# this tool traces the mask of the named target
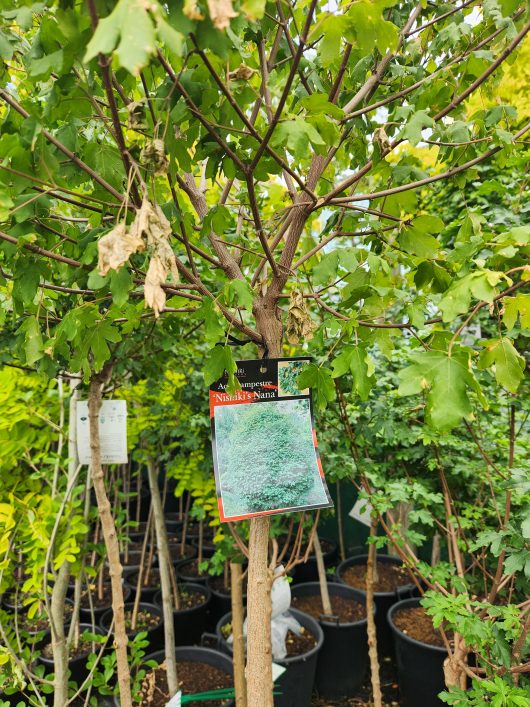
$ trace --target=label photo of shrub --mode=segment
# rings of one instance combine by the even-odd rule
[[[314,442],[310,406],[310,402],[308,398],[222,406],[215,410],[215,430],[218,477],[221,497],[222,515],[227,520],[265,513],[282,512],[330,506],[330,502]]]

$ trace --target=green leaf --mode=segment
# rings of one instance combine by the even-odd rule
[[[14,51],[14,47],[13,47],[4,33],[0,31],[0,58],[8,61],[12,58]]]
[[[498,383],[512,393],[516,392],[524,376],[524,371],[526,363],[525,358],[518,353],[510,339],[504,337],[499,339],[495,339],[485,342],[481,342],[487,347],[482,353],[479,360],[479,367],[483,369],[494,366],[495,373],[495,377]]]
[[[225,333],[223,326],[220,324],[218,315],[215,307],[214,302],[211,298],[206,298],[197,309],[195,313],[196,317],[204,320],[204,331],[206,343],[214,344],[224,337]]]
[[[491,303],[497,293],[495,286],[501,279],[502,274],[494,271],[479,271],[467,275],[453,283],[444,294],[439,304],[439,307],[443,314],[443,321],[446,322],[452,321],[456,316],[465,312],[469,309],[471,302],[471,297],[473,296],[482,301]]]
[[[307,149],[308,141],[312,143],[313,147],[317,148],[325,146],[325,142],[315,128],[308,122],[298,117],[291,120],[287,120],[280,123],[274,135],[274,143],[279,146],[285,146],[290,153],[297,157],[304,157],[307,153]]]
[[[29,316],[24,325],[25,337],[25,342],[24,347],[26,359],[26,363],[31,366],[43,356],[43,342],[38,319],[34,316]]]
[[[254,21],[262,18],[265,12],[266,0],[243,0],[241,7],[242,12],[244,13],[249,20]]]
[[[373,363],[367,353],[365,347],[359,346],[347,346],[334,360],[332,364],[333,369],[332,376],[336,378],[350,371],[353,377],[353,390],[357,392],[361,400],[367,400],[371,389],[375,381]]]
[[[251,288],[247,281],[238,279],[234,279],[225,284],[225,291],[228,303],[232,303],[236,299],[239,305],[245,307],[248,311],[252,311],[254,296]]]
[[[349,22],[348,30],[346,34],[347,40],[358,46],[363,52],[372,53],[375,46],[383,56],[388,51],[395,52],[398,45],[399,32],[397,26],[384,18],[383,13],[385,9],[394,5],[396,0],[359,0],[350,4],[347,14]]]
[[[151,56],[156,53],[156,35],[153,21],[147,9],[148,5],[141,0],[119,0],[111,14],[99,22],[96,30],[87,47],[84,59],[86,63],[99,54],[109,54],[116,49],[117,57],[121,66],[129,71],[132,75],[137,75],[148,63]]]
[[[311,363],[307,366],[298,377],[297,382],[300,389],[311,388],[313,392],[315,403],[317,410],[321,410],[325,409],[328,403],[334,400],[336,396],[336,392],[331,371],[327,368]]]
[[[129,292],[133,286],[132,276],[128,268],[125,266],[116,271],[112,270],[110,274],[110,288],[113,298],[115,304],[120,307],[124,305],[128,300],[129,296]]]
[[[10,212],[14,205],[14,203],[9,194],[5,190],[0,190],[0,221],[5,221],[9,218]]]
[[[40,78],[38,79],[48,78],[52,71],[60,72],[62,70],[63,60],[63,50],[59,50],[52,53],[31,61],[29,67],[29,75],[34,78]]]
[[[240,388],[239,382],[235,376],[237,369],[237,365],[232,355],[230,346],[214,346],[210,352],[203,368],[205,383],[208,386],[223,377],[226,370],[228,378],[227,392],[231,395]]]
[[[422,231],[413,225],[405,228],[399,236],[398,240],[402,249],[411,254],[423,258],[434,258],[439,250],[440,245],[436,238]]]
[[[184,38],[183,34],[174,29],[171,25],[164,20],[160,18],[157,25],[158,35],[160,39],[164,42],[167,48],[177,55],[181,55],[184,45]]]
[[[399,394],[405,396],[426,392],[426,420],[434,427],[441,430],[448,430],[460,423],[461,419],[466,417],[473,411],[469,395],[471,389],[480,395],[480,388],[469,367],[469,356],[464,353],[455,353],[450,357],[444,352],[431,350],[419,353],[412,357],[414,363],[399,373],[400,381]]]
[[[434,121],[425,110],[419,110],[412,114],[402,132],[400,137],[405,140],[408,140],[414,147],[421,141],[422,137],[421,133],[423,129],[434,126]]]
[[[518,293],[515,297],[505,298],[503,301],[504,310],[503,321],[509,332],[513,329],[517,320],[517,316],[519,316],[521,328],[530,330],[530,294]]]

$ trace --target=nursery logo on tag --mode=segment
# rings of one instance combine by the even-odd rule
[[[116,464],[127,463],[127,409],[125,400],[104,400],[102,404],[99,417],[99,425],[101,452],[101,460],[103,464]],[[78,401],[76,408],[77,451],[80,464],[90,464],[91,460],[88,407],[87,401]]]

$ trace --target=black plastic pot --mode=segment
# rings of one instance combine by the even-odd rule
[[[224,654],[218,651],[206,648],[185,646],[176,648],[177,671],[179,661],[184,662],[191,662],[210,665],[223,671],[230,675],[233,675],[232,661]],[[146,655],[145,661],[152,660],[161,663],[165,660],[165,651],[159,651],[152,654]],[[219,703],[219,707],[234,707],[234,700],[227,700]],[[118,698],[114,697],[113,701],[114,707],[120,707],[120,703]]]
[[[210,627],[214,630],[220,618],[231,611],[231,594],[230,589],[223,591],[215,588],[212,583],[213,578],[209,575],[207,585],[211,591],[212,597],[209,608],[210,622]],[[246,603],[246,592],[243,595],[243,602]]]
[[[86,666],[89,653],[84,655],[70,660],[68,664],[70,672],[70,680],[75,681],[79,687],[88,675],[89,671]],[[80,633],[88,632],[100,635],[106,635],[108,631],[103,631],[100,627],[87,624],[79,624]],[[48,658],[41,654],[38,658],[38,662],[45,666],[46,673],[54,673],[54,662],[52,658]],[[94,652],[98,653],[101,649],[101,644],[95,644]],[[48,640],[41,643],[43,645],[50,640],[51,636],[48,633]]]
[[[318,656],[324,642],[324,634],[318,622],[308,615],[292,608],[288,611],[303,627],[311,632],[317,638],[317,645],[304,655],[288,657],[273,661],[287,668],[274,685],[274,689],[277,693],[274,698],[274,707],[310,707],[313,688],[316,673]],[[221,629],[224,625],[231,622],[231,612],[220,619],[216,628],[216,632],[220,646],[227,654],[231,655],[232,647],[223,636]]]
[[[129,551],[126,558],[125,553],[120,553],[120,559],[123,569],[124,573],[138,571],[140,567],[142,552],[137,550]],[[156,551],[153,556],[153,565],[156,566],[157,564],[157,556]],[[148,553],[147,551],[144,558],[144,562],[147,562]]]
[[[196,592],[203,595],[204,602],[198,606],[187,609],[185,608],[173,611],[175,633],[175,645],[180,646],[188,646],[200,643],[202,635],[205,631],[207,627],[208,617],[208,610],[211,599],[211,594],[210,590],[207,586],[193,583],[179,583],[179,591],[185,591]],[[162,598],[160,590],[154,597],[154,601],[161,611],[162,603]]]
[[[104,613],[111,609],[112,602],[107,605],[102,607],[93,607],[93,614],[95,622],[98,623]],[[80,617],[83,622],[88,623],[92,622],[92,613],[90,609],[80,606]],[[131,590],[128,585],[124,584],[123,587],[124,603],[128,602],[131,596]],[[96,593],[97,589],[93,592]]]
[[[320,618],[319,623],[324,633],[324,643],[318,657],[315,687],[320,696],[331,699],[353,696],[364,681],[368,664],[367,619],[354,622],[342,623],[335,622],[331,619]],[[337,583],[328,583],[330,596],[339,596],[365,604],[365,597],[363,593],[346,585]],[[318,581],[292,586],[292,597],[302,597],[320,595],[320,587]]]
[[[192,583],[205,585],[207,584],[208,576],[207,572],[205,572],[199,576],[192,573],[189,568],[190,562],[194,560],[185,560],[175,564],[176,573],[179,580],[188,583]]]
[[[169,543],[169,550],[171,558],[172,563],[176,566],[182,562],[188,561],[197,557],[197,548],[189,542],[185,543],[184,550],[184,554],[182,554],[180,540],[179,543]]]
[[[293,578],[293,583],[304,583],[318,581],[318,572],[315,554],[309,556],[307,562],[297,565]],[[321,543],[329,544],[329,549],[323,552],[324,563],[327,568],[333,566],[337,563],[338,557],[338,543],[330,538],[320,538]]]
[[[445,684],[443,670],[443,663],[447,655],[446,648],[426,644],[418,641],[400,631],[393,622],[393,618],[396,612],[401,609],[420,606],[420,598],[410,598],[394,604],[388,611],[388,622],[393,635],[397,665],[401,702],[406,707],[437,707],[444,703],[436,696],[445,689]]]
[[[164,637],[163,614],[160,608],[155,604],[139,602],[139,611],[147,611],[151,614],[158,616],[160,620],[158,624],[147,631],[147,639],[152,650],[157,650],[164,645]],[[109,630],[113,619],[113,612],[111,608],[105,612],[100,618],[99,623],[100,628],[107,634]],[[125,610],[132,610],[135,604],[131,602],[125,605]],[[128,636],[133,636],[145,629],[140,629],[134,632],[128,632]]]
[[[211,538],[203,538],[203,546],[202,550],[204,558],[208,558],[212,556],[215,552],[216,548],[215,544]],[[198,556],[199,539],[193,536],[190,540],[191,544],[197,549],[197,554]]]
[[[390,607],[400,600],[417,595],[417,589],[415,585],[411,583],[406,583],[390,592],[374,592],[374,601],[376,608],[376,624],[378,648],[381,657],[392,655],[393,651],[393,645],[392,634],[387,621],[387,614]],[[359,555],[357,556],[348,558],[339,564],[336,574],[338,582],[351,586],[342,578],[344,573],[351,565],[366,565],[368,559],[368,555]],[[377,562],[390,564],[401,565],[403,564],[399,558],[387,555],[377,555]],[[361,594],[366,595],[363,590],[356,588]]]
[[[138,570],[128,570],[124,575],[124,586],[130,590],[132,600],[136,595],[138,575]],[[160,584],[159,581],[153,586],[141,586],[140,600],[145,603],[153,603],[154,596],[160,589]],[[157,573],[159,568],[155,567],[150,571]]]

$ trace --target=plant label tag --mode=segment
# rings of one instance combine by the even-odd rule
[[[272,672],[273,682],[276,682],[277,679],[281,677],[286,670],[287,668],[279,664],[273,662],[272,665]]]
[[[287,611],[290,607],[291,603],[291,597],[290,584],[285,575],[279,576],[285,568],[281,565],[276,568],[275,573],[277,576],[274,580],[272,586],[271,595],[272,611],[271,618],[273,619]]]
[[[165,707],[181,707],[182,703],[182,691],[179,690],[170,700],[166,705]]]
[[[219,512],[221,522],[236,521],[252,517],[331,507],[332,503],[327,487],[318,448],[310,389],[299,389],[298,382],[301,373],[310,362],[310,358],[279,358],[238,361],[235,375],[241,387],[232,394],[228,393],[228,377],[226,371],[222,377],[211,385],[209,390],[213,456]]]
[[[367,500],[363,499],[358,499],[349,513],[349,516],[358,521],[367,527],[371,527],[372,521],[371,517],[371,513],[373,509],[372,505]]]
[[[127,463],[128,459],[127,452],[127,409],[125,400],[104,400],[102,404],[99,417],[99,429],[101,449],[101,460],[103,464],[118,464]],[[80,464],[91,464],[90,438],[88,411],[88,401],[78,401],[76,407],[76,419],[77,451]]]

